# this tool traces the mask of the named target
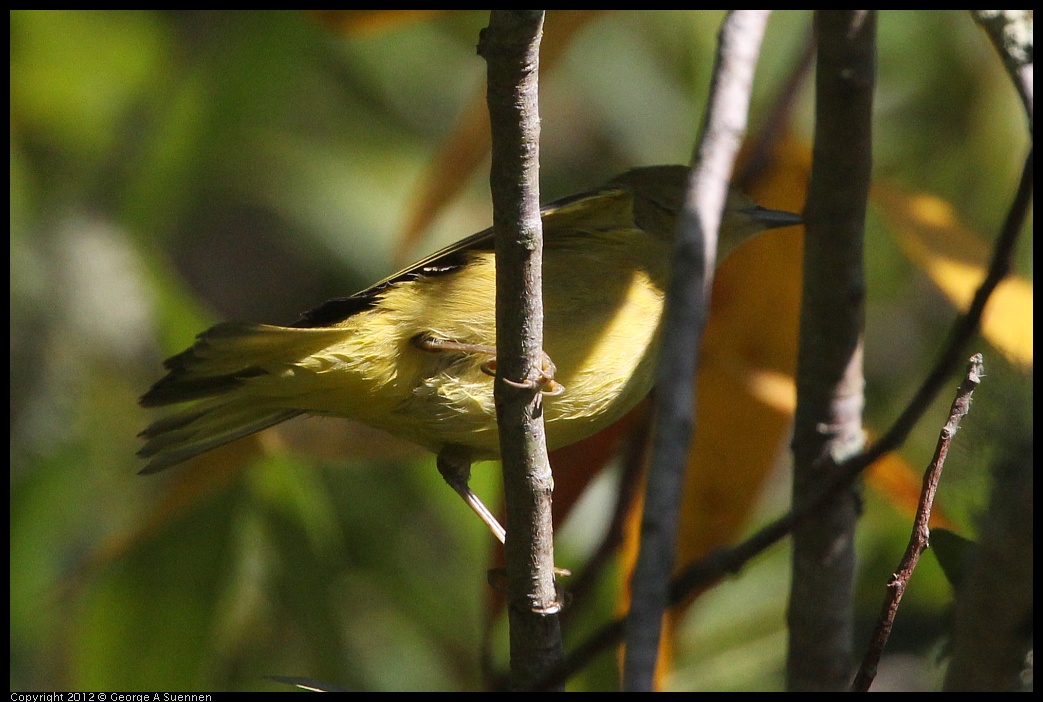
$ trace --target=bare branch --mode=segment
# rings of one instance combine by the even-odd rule
[[[872,100],[875,83],[875,13],[871,11],[818,11],[815,18],[818,47],[815,141],[807,207],[797,381],[797,406],[794,430],[794,508],[798,511],[818,496],[823,485],[832,483],[837,471],[836,463],[860,451],[864,441],[862,426],[863,391],[862,356],[865,288],[863,254],[864,222],[871,175]],[[850,677],[853,620],[854,532],[859,507],[855,493],[849,489],[795,527],[793,534],[793,576],[788,613],[789,639],[787,678],[789,690],[836,690],[846,688]]]
[[[656,430],[653,445],[653,460],[647,481],[639,555],[632,582],[631,612],[627,620],[623,688],[632,691],[652,689],[664,613],[669,603],[669,578],[674,566],[681,490],[692,432],[695,401],[693,385],[699,345],[706,318],[716,256],[717,234],[735,158],[745,133],[753,77],[768,11],[734,11],[727,16],[720,31],[718,53],[705,117],[675,247],[674,267],[663,320],[663,338],[656,394]]]
[[[933,458],[925,473],[913,528],[907,548],[887,588],[887,592],[878,622],[870,639],[870,643],[850,690],[854,692],[867,692],[876,676],[878,664],[891,632],[899,605],[921,555],[928,548],[930,532],[929,526],[932,507],[949,447],[963,417],[969,413],[971,397],[984,374],[983,359],[979,352],[969,360],[964,380],[959,387],[946,423],[942,428]]]
[[[497,368],[495,392],[503,468],[507,514],[506,540],[512,688],[526,689],[560,663],[563,655],[553,571],[553,538],[550,503],[553,484],[546,447],[539,387],[523,387],[541,374],[543,361],[542,264],[542,226],[539,207],[538,168],[539,142],[538,87],[539,46],[543,23],[543,11],[491,11],[489,26],[482,33],[478,51],[488,62],[488,100],[492,132],[491,188],[493,197],[496,256]]]

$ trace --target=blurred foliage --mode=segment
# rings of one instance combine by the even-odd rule
[[[304,676],[360,690],[481,688],[489,546],[483,528],[442,484],[429,456],[335,420],[307,420],[161,477],[137,478],[135,434],[148,420],[134,401],[159,375],[160,363],[218,318],[284,323],[327,298],[349,294],[389,272],[421,178],[466,108],[484,94],[484,65],[473,50],[486,12],[371,14],[332,18],[300,12],[136,11],[12,11],[11,16],[11,690],[286,690],[265,675]],[[962,224],[989,241],[1002,222],[1027,146],[1025,118],[992,47],[967,15],[956,12],[892,12],[881,15],[875,178],[951,202]],[[632,165],[689,160],[721,15],[717,12],[602,12],[585,21],[541,78],[544,200],[578,191]],[[782,683],[787,557],[777,548],[739,577],[716,588],[685,615],[672,683],[683,689],[778,689]],[[868,229],[867,419],[880,428],[896,415],[934,357],[954,313],[948,300],[887,234],[886,217],[876,215]],[[988,376],[949,458],[938,501],[957,531],[973,539],[988,466],[1012,421],[1031,424],[1031,383],[983,342]],[[924,559],[902,604],[890,650],[917,662],[896,687],[929,688],[938,684],[936,645],[945,633],[950,590],[933,559]],[[869,492],[860,537],[859,623],[868,633],[886,581],[906,543],[909,523],[886,494]],[[779,11],[771,20],[758,75],[751,128],[755,131],[809,37],[809,13]],[[488,225],[490,216],[483,168],[431,225],[419,255]],[[562,567],[584,561],[612,499],[609,473],[584,498],[581,525],[566,525],[561,537]],[[926,464],[951,398],[942,398],[903,452],[912,465]],[[611,569],[568,641],[614,613],[617,573]],[[782,470],[762,496],[751,526],[785,508],[788,476]],[[585,690],[615,687],[609,654],[572,684]],[[805,82],[789,127],[795,139],[810,139],[812,102]],[[474,484],[483,496],[497,493],[496,470],[479,465]],[[1031,239],[1019,251],[1019,273],[1031,280]],[[503,661],[502,629],[496,626],[493,659]],[[552,36],[559,16],[551,11],[544,31]]]

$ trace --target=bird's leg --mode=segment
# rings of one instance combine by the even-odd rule
[[[468,483],[470,475],[471,453],[468,448],[458,445],[449,445],[441,449],[437,455],[436,462],[439,472],[445,480],[464,500],[467,504],[488,527],[500,544],[505,544],[505,530],[498,520],[470,488]],[[571,576],[570,570],[554,567],[554,573],[559,576]],[[491,572],[497,572],[502,569],[495,569]]]
[[[488,527],[501,544],[505,543],[505,530],[496,518],[475,493],[469,487],[470,468],[472,463],[470,450],[465,447],[457,445],[451,445],[443,448],[439,451],[436,461],[439,472],[445,480],[464,500],[468,505]]]
[[[425,334],[413,337],[413,343],[422,350],[434,352],[443,351],[484,354],[493,357],[480,366],[480,371],[491,376],[496,376],[496,346],[465,343],[435,338]],[[566,388],[554,379],[556,367],[546,352],[541,351],[542,357],[540,375],[535,379],[529,379],[521,382],[504,378],[504,382],[514,387],[534,390],[538,389],[544,395],[553,396],[560,395]]]

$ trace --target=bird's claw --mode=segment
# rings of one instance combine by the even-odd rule
[[[554,379],[556,367],[546,352],[542,352],[542,362],[538,377],[519,382],[503,377],[504,382],[512,387],[528,390],[538,390],[545,396],[556,396],[564,393],[565,387]],[[496,359],[494,358],[480,366],[482,372],[495,377],[496,373]]]
[[[490,376],[496,377],[496,348],[492,346],[465,343],[435,338],[425,334],[415,336],[412,340],[413,344],[424,351],[435,352],[444,351],[488,354],[494,357],[480,365],[480,370]],[[562,394],[566,388],[555,380],[556,366],[546,352],[541,351],[542,359],[539,374],[535,379],[529,379],[522,381],[515,381],[507,378],[503,379],[506,384],[516,388],[528,390],[537,390],[547,396],[556,396]]]

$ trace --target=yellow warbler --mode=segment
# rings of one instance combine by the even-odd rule
[[[471,461],[499,458],[491,369],[495,358],[495,260],[491,228],[463,240],[354,295],[328,301],[288,327],[243,323],[221,323],[200,334],[190,348],[166,361],[167,374],[140,399],[145,408],[191,402],[190,406],[153,423],[140,434],[147,441],[139,455],[149,460],[142,473],[158,471],[301,414],[348,417],[436,451],[441,473],[502,540],[503,530],[467,486]],[[688,175],[686,166],[657,166],[629,170],[596,189],[543,207],[544,366],[544,420],[550,450],[587,438],[617,420],[647,394],[653,384],[665,290],[669,280],[673,241]],[[797,215],[761,208],[737,192],[730,193],[722,223],[718,251],[719,260],[753,234],[801,222]]]

